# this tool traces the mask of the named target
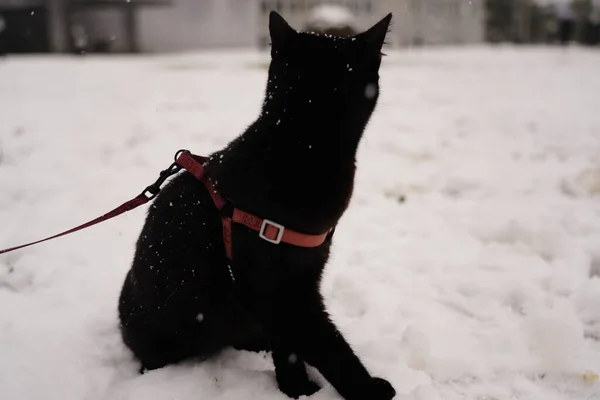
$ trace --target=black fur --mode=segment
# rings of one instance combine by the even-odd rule
[[[320,388],[307,377],[305,362],[316,367],[345,399],[389,400],[396,393],[387,381],[370,375],[328,316],[319,291],[322,273],[329,256],[331,237],[319,248],[302,248],[284,244],[275,245],[260,239],[255,231],[234,223],[232,280],[221,237],[221,217],[203,184],[185,172],[173,179],[157,198],[150,211],[138,241],[133,265],[126,278],[119,304],[123,340],[142,363],[143,369],[155,369],[193,357],[207,357],[228,346],[243,349],[272,351],[279,388],[290,397],[312,394]],[[271,13],[270,20],[272,54],[267,91],[261,115],[243,134],[222,150],[212,155],[205,167],[219,192],[237,207],[305,233],[322,233],[335,226],[346,209],[353,190],[356,149],[377,101],[381,50],[391,18],[390,14],[368,31],[352,38],[336,38],[295,32],[277,13]]]

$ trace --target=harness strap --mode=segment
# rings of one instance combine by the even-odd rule
[[[282,242],[301,247],[317,247],[324,243],[328,235],[329,231],[325,233],[316,235],[301,233],[284,227],[269,220],[260,218],[254,215],[235,208],[232,218],[234,222],[242,224],[258,232],[265,239],[272,242]]]
[[[227,257],[232,260],[232,227],[233,223],[241,224],[259,233],[259,237],[273,244],[285,243],[305,248],[317,247],[324,243],[332,233],[332,230],[319,235],[301,233],[285,227],[273,221],[261,218],[257,216],[234,207],[231,215],[223,215],[222,219],[223,231],[223,241]],[[211,180],[205,172],[203,165],[207,160],[207,158],[194,155],[186,151],[182,151],[177,154],[176,162],[179,166],[191,173],[194,177],[202,182],[206,187],[217,209],[223,211],[229,202],[219,195]]]

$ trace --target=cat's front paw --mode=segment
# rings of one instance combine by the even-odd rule
[[[394,398],[396,394],[395,390],[389,382],[381,378],[374,377],[365,385],[361,386],[358,392],[355,396],[352,397],[352,400],[390,400]]]
[[[372,396],[369,396],[370,399],[385,400],[390,400],[394,398],[396,394],[396,392],[392,385],[386,380],[376,377],[372,379]]]
[[[315,383],[308,379],[297,379],[293,380],[289,379],[282,380],[278,380],[279,389],[290,398],[298,399],[301,396],[310,396],[320,390],[320,387]]]

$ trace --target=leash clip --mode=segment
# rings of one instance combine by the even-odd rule
[[[142,193],[148,200],[152,200],[158,195],[161,190],[161,186],[169,177],[179,172],[183,168],[176,162],[180,154],[184,152],[190,152],[186,150],[179,150],[175,155],[175,161],[166,169],[160,172],[159,177],[153,184],[146,187]]]

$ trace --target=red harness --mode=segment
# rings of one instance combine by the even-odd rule
[[[330,231],[317,235],[306,234],[292,230],[270,220],[261,218],[257,216],[234,207],[232,215],[228,216],[223,215],[222,219],[223,231],[223,240],[227,257],[232,259],[232,223],[238,223],[258,232],[259,237],[274,244],[278,244],[282,242],[301,247],[317,247],[324,243]],[[185,151],[180,151],[176,157],[176,164],[188,171],[197,179],[204,183],[217,209],[222,211],[229,202],[219,195],[215,189],[211,180],[205,172],[203,164],[207,159],[204,157],[197,156]]]
[[[208,191],[217,209],[223,211],[229,202],[218,194],[210,178],[205,172],[203,164],[207,161],[206,157],[194,155],[186,150],[179,150],[175,156],[175,162],[167,169],[161,172],[159,178],[154,184],[149,186],[139,195],[106,214],[93,220],[61,233],[44,239],[11,248],[0,250],[0,255],[76,232],[115,217],[146,203],[155,198],[160,191],[160,186],[165,182],[167,178],[177,173],[183,168],[204,184]],[[323,234],[315,235],[302,233],[292,230],[270,220],[261,218],[255,215],[233,207],[232,215],[222,215],[223,239],[226,255],[230,259],[232,259],[232,223],[238,223],[258,232],[259,237],[273,244],[285,243],[305,248],[317,247],[324,243],[328,236],[333,233],[333,229]]]

